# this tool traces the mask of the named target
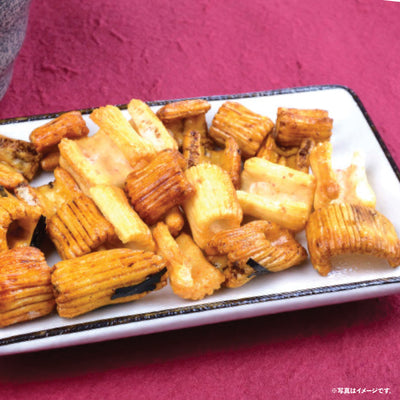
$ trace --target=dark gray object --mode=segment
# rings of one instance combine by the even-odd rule
[[[24,40],[28,19],[30,0],[0,0],[0,100],[2,99],[9,85],[11,80],[14,61],[18,54]]]

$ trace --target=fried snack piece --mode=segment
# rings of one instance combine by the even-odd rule
[[[145,102],[133,98],[128,105],[128,111],[131,117],[131,124],[142,137],[152,143],[157,152],[166,149],[171,149],[178,150],[178,144],[168,131],[160,120]]]
[[[90,188],[90,195],[93,200],[106,219],[112,224],[117,235],[124,247],[130,248],[134,250],[138,250],[155,251],[155,246],[151,232],[147,225],[141,220],[139,216],[131,206],[123,190],[115,186],[107,185],[98,185]]]
[[[41,154],[37,152],[33,144],[22,140],[13,139],[2,135],[0,135],[0,161],[9,165],[15,170],[23,175],[28,181],[32,180],[39,168]]]
[[[222,147],[228,137],[233,137],[239,145],[243,157],[248,158],[255,155],[264,139],[271,131],[274,125],[272,121],[267,117],[254,113],[239,103],[228,101],[221,106],[213,119],[209,132],[210,136]]]
[[[293,159],[288,161],[287,166],[298,170],[304,172],[308,173],[310,165],[310,153],[315,143],[312,139],[307,139],[303,140],[300,144],[298,151]]]
[[[182,153],[187,163],[188,168],[199,164],[206,161],[204,151],[204,147],[201,142],[201,134],[197,131],[187,131],[184,133],[182,145]]]
[[[176,119],[174,120],[168,121],[164,121],[163,123],[168,132],[170,133],[178,144],[178,148],[180,149],[182,148],[184,133],[184,120],[182,119]]]
[[[9,165],[3,162],[0,162],[0,185],[4,187],[9,190],[11,190],[18,186],[20,184],[24,182],[25,182],[25,180],[24,176]]]
[[[310,159],[310,152],[313,146],[314,142],[313,140],[309,138],[303,139],[299,146],[286,147],[279,146],[274,139],[273,135],[269,134],[261,146],[257,153],[257,157],[263,158],[269,161],[295,169],[303,172],[308,173],[310,164],[309,157]]]
[[[227,256],[228,262],[223,271],[226,278],[225,285],[228,287],[236,287],[241,286],[251,280],[258,274],[268,272],[278,272],[299,264],[307,258],[307,252],[288,230],[281,227],[276,223],[264,221],[253,221],[238,228],[226,230],[216,233],[208,243],[205,250],[207,255],[212,256],[219,256],[223,255]],[[248,260],[252,260],[257,263],[255,264]]]
[[[311,212],[315,188],[315,176],[280,165],[273,163],[261,158],[254,157],[247,160],[244,165],[244,169],[241,175],[241,190],[237,191],[237,196],[244,214],[259,219],[275,222],[283,227],[293,231],[299,231],[303,229]]]
[[[218,165],[227,172],[236,190],[240,188],[240,180],[241,164],[242,162],[240,149],[236,141],[232,137],[228,137],[225,142],[225,150],[208,151],[207,155],[211,162],[212,163]]]
[[[194,240],[199,247],[203,249],[214,234],[222,230],[239,227],[242,220],[242,210],[237,199],[236,192],[228,174],[223,169],[216,165],[203,163],[190,168],[185,171],[186,178],[195,189],[195,194],[184,201],[183,206]]]
[[[102,131],[98,131],[95,135],[76,140],[63,139],[59,145],[60,153],[60,165],[71,174],[85,194],[89,194],[90,187],[101,184],[108,184],[123,187],[126,178],[132,169],[127,158],[114,141]]]
[[[140,136],[124,116],[121,110],[115,106],[107,105],[108,106],[97,108],[91,113],[90,118],[99,126],[102,131],[112,139],[120,150],[125,156],[132,166],[141,159],[149,160],[156,155],[156,150],[153,144],[146,139]],[[107,154],[110,154],[109,150]]]
[[[125,190],[130,202],[136,211],[146,224],[150,225],[154,224],[166,215],[166,213],[174,207],[182,204],[185,199],[193,194],[193,187],[188,181],[182,170],[186,167],[186,162],[180,153],[176,150],[167,149],[160,152],[156,158],[146,165],[140,165],[132,171],[126,179]]]
[[[329,140],[332,134],[333,120],[329,116],[328,112],[324,110],[314,109],[306,109],[286,108],[280,107],[277,112],[277,116],[274,136],[278,145],[287,147],[296,146],[300,146],[301,142],[306,138],[312,139],[316,142]]]
[[[206,113],[212,107],[208,101],[201,99],[190,99],[188,100],[178,101],[169,103],[158,110],[156,114],[161,121],[166,122],[179,119],[188,118]]]
[[[219,166],[228,173],[235,188],[239,189],[240,185],[241,157],[240,148],[233,137],[227,137],[225,144],[225,149],[221,150],[215,150],[207,149],[202,142],[202,138],[199,132],[194,130],[185,132],[182,148],[183,155],[187,162],[188,168],[206,162],[210,162]]]
[[[331,162],[332,150],[332,144],[329,142],[324,142],[316,145],[313,149],[310,155],[310,163],[312,171],[316,179],[316,187],[314,199],[314,208],[317,209],[326,206],[339,197],[340,188],[336,178],[336,174],[332,168]]]
[[[354,151],[350,166],[344,170],[336,170],[336,176],[340,188],[338,200],[337,201],[346,203],[359,204],[370,207],[376,207],[376,196],[368,181],[365,166],[365,158],[362,152],[355,152]]]
[[[183,133],[184,135],[190,132],[197,132],[200,136],[200,141],[202,146],[206,151],[214,149],[215,145],[214,141],[211,138],[208,134],[208,130],[205,113],[196,115],[184,118]]]
[[[168,228],[170,233],[174,237],[178,236],[179,234],[182,230],[185,222],[183,213],[182,212],[178,206],[176,206],[171,209],[166,215],[164,219],[164,221]]]
[[[48,314],[52,312],[55,306],[54,296],[50,279],[50,269],[42,252],[34,247],[19,247],[4,252],[0,254],[0,327],[4,327],[20,322],[32,320]]]
[[[392,267],[400,265],[400,242],[393,226],[387,218],[371,207],[340,203],[342,204],[331,204],[312,213],[307,224],[306,231],[307,240],[312,264],[321,275],[325,276],[331,271],[331,257],[340,254],[363,254],[385,258]]]
[[[81,256],[96,250],[101,246],[105,244],[114,242],[116,238],[114,229],[110,222],[108,222],[100,212],[93,201],[83,193],[79,193],[71,200],[59,207],[55,214],[47,220],[47,230],[50,238],[53,242],[59,254],[62,259],[69,259]]]
[[[155,253],[128,249],[110,249],[96,252],[70,260],[60,261],[51,268],[51,281],[53,285],[58,314],[65,318],[72,318],[106,305],[128,302],[139,299],[151,292],[160,289],[166,285],[167,279],[166,261]]]
[[[34,145],[37,151],[41,153],[48,153],[56,147],[63,138],[77,139],[88,135],[89,131],[80,111],[71,111],[61,115],[49,122],[33,130],[30,136],[30,140]]]
[[[332,144],[329,142],[322,142],[317,144],[311,153],[310,158],[312,171],[316,178],[316,187],[314,199],[314,208],[316,209],[327,206],[331,203],[343,203],[358,204],[370,207],[375,207],[376,203],[376,196],[368,182],[365,167],[365,163],[363,155],[359,152],[354,153],[350,166],[344,170],[333,170],[331,157],[332,151]]]
[[[41,168],[45,171],[49,171],[48,172],[52,171],[59,166],[60,153],[58,149],[57,150],[51,151],[43,157],[40,163]]]
[[[16,247],[29,246],[31,242],[34,231],[41,215],[41,212],[39,207],[32,206],[20,200],[8,192],[4,187],[0,187],[0,252]]]
[[[40,207],[42,215],[48,218],[52,217],[56,212],[64,203],[73,199],[77,194],[81,192],[77,184],[69,173],[65,170],[59,167],[57,167],[54,171],[55,180],[39,187],[32,187],[27,184],[22,184],[15,188],[15,193],[16,197],[30,205]]]
[[[296,147],[285,148],[277,145],[275,140],[272,134],[268,134],[266,138],[260,147],[257,153],[257,157],[263,158],[269,161],[282,165],[286,165],[286,159],[295,155],[297,151]]]
[[[205,100],[199,99],[192,99],[170,103],[158,110],[157,115],[163,122],[166,127],[176,139],[180,149],[182,148],[184,136],[194,134],[199,135],[202,148],[206,150],[214,148],[214,143],[208,134],[208,129],[205,115],[212,106]]]
[[[199,300],[219,289],[222,283],[225,279],[223,273],[207,261],[199,247],[195,244],[190,236],[184,233],[180,234],[175,240],[170,233],[168,227],[160,221],[153,230],[153,236],[156,241],[159,254],[167,261],[167,265],[170,284],[175,294],[185,299]]]

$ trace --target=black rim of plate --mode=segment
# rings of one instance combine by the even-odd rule
[[[255,304],[299,298],[309,296],[334,293],[377,286],[400,283],[400,277],[387,277],[389,278],[378,279],[335,285],[299,290],[288,292],[229,300],[180,307],[139,314],[134,314],[97,320],[22,334],[0,339],[0,346],[4,346],[28,341],[98,329],[174,316],[189,314]],[[199,97],[210,101],[227,100],[271,96],[286,94],[337,89],[344,89],[351,95],[368,123],[399,181],[400,181],[400,172],[398,167],[384,142],[359,98],[352,89],[342,85],[315,85],[274,90],[228,95],[222,95]],[[63,112],[48,114],[12,118],[0,120],[0,125],[55,118]],[[161,106],[171,102],[179,101],[184,99],[175,99],[146,102],[150,106]],[[90,113],[94,108],[79,110],[84,114]],[[117,105],[121,109],[127,109],[127,104]]]

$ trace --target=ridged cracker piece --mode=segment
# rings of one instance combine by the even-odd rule
[[[237,228],[226,230],[216,233],[208,243],[205,250],[209,256],[219,256],[223,255],[227,256],[228,261],[223,271],[226,278],[225,286],[229,287],[236,287],[241,286],[254,278],[257,274],[269,272],[276,272],[284,270],[299,264],[307,258],[307,252],[288,230],[281,227],[278,224],[266,221],[253,221]],[[258,269],[254,269],[251,259],[256,262]]]
[[[69,259],[81,256],[96,250],[101,246],[115,241],[116,237],[114,229],[110,222],[107,221],[90,198],[82,193],[75,196],[72,200],[63,204],[52,217],[47,220],[47,230],[49,235],[62,259]]]
[[[201,99],[188,99],[190,100],[185,100],[173,102],[169,103],[158,110],[156,114],[160,120],[164,122],[168,122],[177,119],[188,118],[206,113],[211,107],[210,103],[208,101]]]
[[[153,225],[160,220],[174,207],[182,204],[185,199],[193,194],[193,187],[188,181],[183,172],[186,165],[185,161],[179,151],[167,149],[160,152],[156,158],[146,165],[139,165],[128,175],[125,185],[125,191],[130,202],[143,221],[149,225]]]
[[[106,305],[128,302],[139,299],[152,292],[165,286],[167,282],[167,271],[165,259],[151,252],[126,249],[110,249],[96,252],[77,258],[56,263],[51,270],[51,280],[53,284],[58,313],[61,317],[72,318]]]
[[[52,312],[55,306],[54,296],[50,279],[50,269],[42,252],[36,248],[30,247],[19,247],[7,251],[0,254],[0,326],[3,327],[13,324],[34,319],[48,314]]]
[[[287,147],[300,145],[304,138],[309,138],[317,142],[329,140],[332,134],[333,122],[326,110],[314,109],[301,109],[280,107],[277,112],[277,116],[274,136],[278,144]]]
[[[215,233],[225,229],[235,228],[239,226],[242,220],[242,211],[237,198],[235,189],[229,176],[221,167],[212,164],[204,163],[190,168],[185,171],[185,175],[188,180],[195,190],[195,194],[184,201],[183,207],[190,226],[194,241],[202,250]]]
[[[363,254],[385,258],[392,267],[400,265],[400,242],[393,225],[386,217],[374,209],[367,206],[340,203],[342,204],[332,204],[314,211],[311,215],[307,224],[306,231],[309,252],[313,266],[323,276],[327,275],[332,268],[331,259],[334,255],[345,254]]]
[[[228,101],[221,106],[213,119],[209,132],[210,136],[222,147],[228,137],[233,137],[238,144],[243,157],[247,158],[255,156],[264,139],[271,131],[274,125],[272,121],[267,117],[256,113],[250,110],[241,104],[236,102]]]
[[[63,138],[77,139],[88,135],[89,131],[80,111],[72,111],[65,113],[45,124],[35,129],[30,135],[30,140],[34,145],[37,151],[43,153],[47,153],[55,149]]]

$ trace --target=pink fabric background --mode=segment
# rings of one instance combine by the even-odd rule
[[[291,0],[211,1],[115,0],[69,1],[33,0],[27,37],[16,63],[12,85],[0,105],[0,118],[21,116],[111,104],[127,103],[132,97],[154,100],[257,91],[315,84],[340,84],[349,86],[358,94],[395,159],[400,164],[399,134],[400,78],[400,3],[380,0]],[[400,340],[400,294],[383,298],[288,313],[78,347],[0,358],[0,399],[120,399],[281,399],[400,398],[399,372]],[[359,389],[390,388],[391,394],[335,394],[331,391],[339,386]]]

